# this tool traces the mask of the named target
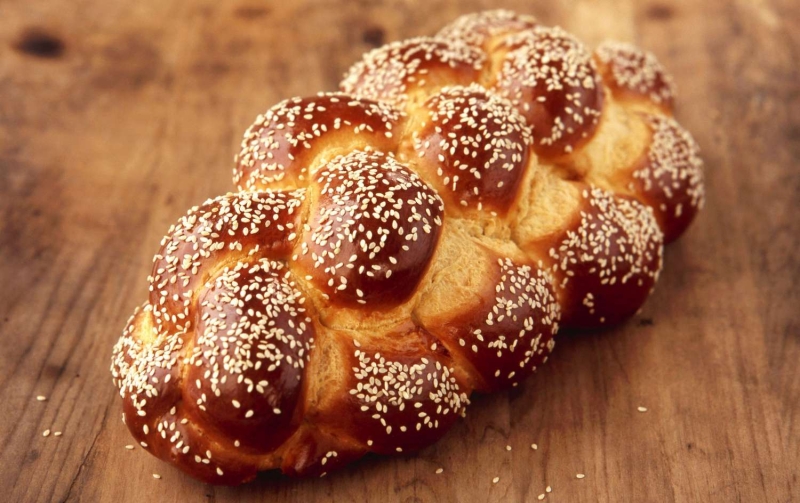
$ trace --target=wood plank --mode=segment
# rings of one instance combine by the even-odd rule
[[[800,229],[800,8],[794,0],[524,1],[387,0],[379,2],[306,0],[297,2],[140,0],[79,0],[65,3],[6,0],[0,3],[0,405],[0,485],[9,501],[197,501],[533,501],[551,485],[546,501],[789,501],[800,498],[800,402],[799,243]],[[708,205],[688,234],[667,250],[665,274],[641,314],[626,324],[601,333],[563,334],[547,367],[511,393],[477,397],[467,416],[440,442],[416,455],[393,458],[368,457],[341,472],[316,480],[293,480],[269,472],[243,488],[219,488],[197,483],[136,448],[119,419],[120,409],[108,372],[110,350],[133,307],[143,298],[150,259],[163,232],[191,205],[230,189],[230,168],[241,134],[256,114],[285,97],[334,88],[343,71],[366,50],[383,42],[432,32],[461,13],[502,5],[536,15],[545,23],[562,25],[592,45],[607,37],[634,41],[656,53],[679,83],[678,118],[699,140],[707,166]],[[45,428],[64,435],[42,437]]]

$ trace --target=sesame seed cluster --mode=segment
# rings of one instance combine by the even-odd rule
[[[315,173],[316,190],[310,218],[298,251],[293,258],[310,283],[320,292],[324,300],[346,305],[394,305],[408,298],[416,288],[435,249],[442,224],[444,206],[438,194],[413,173],[390,155],[380,152],[355,151],[345,156],[335,159]]]
[[[457,40],[474,48],[485,50],[489,48],[488,44],[492,43],[495,37],[521,32],[535,28],[539,23],[534,16],[519,14],[509,10],[497,9],[461,16],[440,30],[436,36],[450,40]]]
[[[451,207],[459,209],[505,213],[510,208],[527,165],[532,138],[530,130],[524,119],[506,100],[476,84],[467,87],[459,86],[443,88],[425,103],[431,113],[412,133],[413,152],[408,155],[418,157],[418,169],[427,171],[437,190]]]
[[[561,308],[557,301],[553,278],[547,270],[515,257],[498,257],[494,251],[481,247],[488,259],[490,266],[486,279],[488,289],[478,305],[464,312],[455,320],[448,318],[421,316],[421,322],[430,330],[439,335],[446,346],[456,348],[465,365],[470,367],[471,387],[482,392],[490,392],[515,387],[546,361],[555,344],[554,337],[558,331]]]
[[[645,159],[632,175],[638,187],[633,190],[647,195],[656,217],[665,233],[664,240],[668,243],[678,238],[686,229],[704,205],[705,201],[703,166],[699,153],[699,147],[688,131],[670,117],[644,113],[642,113],[653,135]]]
[[[548,250],[560,279],[559,287],[564,325],[579,328],[589,328],[618,323],[631,316],[653,289],[661,271],[663,250],[662,233],[653,217],[651,208],[642,205],[632,198],[617,196],[599,188],[586,186],[581,193],[582,207],[580,225],[566,231],[566,237],[557,245]]]
[[[446,39],[427,37],[418,37],[388,44],[366,54],[363,59],[353,66],[341,84],[341,90],[347,94],[367,97],[385,102],[402,109],[415,105],[414,94],[425,93],[432,87],[440,87],[444,82],[453,85],[468,85],[477,80],[486,59],[482,52],[466,44],[460,43],[452,43]]]
[[[385,103],[371,100],[357,99],[342,93],[321,93],[315,97],[305,98],[297,97],[283,101],[257,117],[245,133],[233,172],[234,182],[240,190],[252,191],[280,187],[304,187],[308,181],[308,166],[314,162],[313,154],[327,146],[340,144],[350,150],[371,148],[381,151],[393,151],[393,135],[398,128],[402,113]]]
[[[665,111],[671,110],[674,105],[676,87],[672,78],[653,54],[642,50],[631,44],[614,41],[606,41],[599,45],[595,52],[595,59],[609,87],[617,94],[627,94],[633,97],[639,97]]]
[[[297,404],[302,387],[300,381],[314,341],[315,330],[305,306],[305,299],[296,286],[291,273],[283,263],[262,258],[253,263],[237,262],[235,266],[227,268],[205,287],[199,298],[198,314],[199,319],[192,351],[185,353],[183,396],[189,413],[202,421],[198,424],[233,438],[245,440],[247,448],[266,453],[283,443],[293,431],[292,413]]]
[[[193,208],[173,226],[168,231],[154,260],[152,273],[148,278],[152,312],[157,326],[177,330],[192,328],[191,310],[195,291],[225,263],[239,256],[255,257],[261,255],[280,257],[289,251],[296,237],[300,214],[298,210],[305,198],[305,189],[290,191],[250,192],[232,193],[206,201],[203,205]]]
[[[192,209],[168,230],[154,259],[147,302],[133,314],[114,349],[111,372],[123,400],[123,420],[142,447],[203,481],[233,485],[252,479],[259,470],[278,468],[292,475],[322,475],[368,453],[409,453],[436,442],[465,411],[472,391],[490,392],[516,386],[548,359],[559,327],[595,327],[624,320],[639,308],[652,290],[661,270],[663,242],[682,233],[703,203],[702,166],[694,139],[671,118],[674,85],[653,56],[623,44],[604,44],[594,53],[562,29],[542,26],[532,17],[500,10],[463,16],[434,36],[395,42],[366,54],[346,75],[338,92],[285,100],[259,116],[245,134],[232,173],[237,192],[216,197]],[[587,183],[573,166],[596,135],[614,128],[602,111],[611,104],[619,105],[626,120],[639,122],[649,134],[644,151],[613,157],[620,187],[600,188]],[[553,231],[523,234],[516,231],[543,219],[561,222]],[[561,203],[549,205],[545,189],[562,193]],[[463,285],[446,279],[455,262]]]
[[[382,354],[380,346],[363,345],[354,339],[353,375],[356,380],[348,393],[357,400],[361,414],[352,414],[360,424],[357,430],[358,438],[368,445],[372,451],[387,454],[417,450],[432,443],[462,414],[470,400],[454,375],[450,361],[445,352],[429,351],[426,356],[421,356],[398,353],[388,355]]]
[[[592,135],[598,124],[602,108],[603,95],[599,77],[594,66],[588,49],[575,38],[559,28],[538,27],[509,36],[504,43],[507,52],[503,59],[496,83],[497,91],[511,101],[521,112],[537,133],[534,144],[537,155],[555,157],[572,152]]]

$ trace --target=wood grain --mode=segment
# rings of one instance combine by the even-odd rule
[[[0,412],[0,488],[3,501],[533,501],[551,485],[546,501],[701,501],[786,502],[800,499],[800,258],[800,5],[795,0],[673,1],[354,1],[71,0],[1,0],[0,5]],[[123,449],[130,442],[108,370],[111,348],[131,311],[143,296],[151,256],[163,232],[190,206],[229,189],[232,157],[242,132],[257,113],[285,97],[332,89],[345,69],[366,50],[385,41],[432,32],[458,14],[501,5],[537,15],[546,23],[559,24],[593,44],[607,37],[632,40],[655,52],[678,80],[680,121],[699,139],[707,165],[708,205],[688,234],[668,249],[662,282],[642,313],[625,325],[604,332],[561,336],[551,363],[515,392],[477,398],[467,417],[438,444],[414,456],[365,459],[342,472],[314,480],[292,480],[270,472],[244,488],[218,488],[199,484],[137,449]],[[62,436],[42,437],[43,430],[62,431]]]

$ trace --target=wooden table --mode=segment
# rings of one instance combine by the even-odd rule
[[[800,5],[796,0],[643,2],[626,0],[568,1],[360,1],[76,0],[72,1],[0,0],[0,456],[2,501],[530,501],[552,488],[545,501],[770,501],[800,500],[800,259]],[[699,139],[707,166],[708,204],[694,227],[666,253],[666,268],[657,290],[640,315],[623,326],[600,333],[561,336],[553,359],[540,373],[514,392],[476,399],[467,417],[439,443],[413,457],[368,458],[325,479],[293,480],[271,473],[242,488],[217,488],[197,483],[137,448],[131,451],[108,369],[111,348],[131,310],[143,299],[150,259],[162,234],[189,206],[230,189],[232,157],[244,129],[258,113],[285,97],[333,89],[344,70],[371,46],[432,31],[461,13],[482,9],[499,3],[565,27],[593,45],[605,37],[633,40],[656,53],[680,85],[678,118]]]

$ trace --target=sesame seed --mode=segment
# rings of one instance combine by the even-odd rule
[[[477,72],[482,66],[485,57],[482,52],[460,43],[427,37],[418,37],[385,45],[368,53],[348,71],[340,86],[344,92],[389,103],[402,108],[407,100],[407,93],[417,86],[424,87],[427,80],[419,78],[432,70],[471,72],[477,78]],[[398,64],[388,64],[389,60]]]
[[[538,151],[570,152],[581,139],[595,130],[601,114],[602,94],[601,82],[589,52],[579,41],[558,27],[538,26],[512,35],[504,39],[504,46],[509,49],[502,61],[496,84],[497,91],[512,102],[527,119],[534,120],[532,102],[543,98],[567,104],[560,109],[552,112],[553,116],[544,119],[544,123],[537,127],[537,141],[535,147]]]
[[[389,296],[393,299],[401,300],[411,294],[424,273],[424,268],[415,269],[412,274],[404,267],[405,278],[400,283],[389,271],[398,270],[408,257],[429,256],[437,241],[441,229],[444,206],[440,197],[412,171],[389,154],[356,150],[347,155],[337,157],[316,172],[313,179],[320,188],[321,202],[317,218],[319,225],[304,235],[301,247],[311,252],[299,256],[299,263],[307,270],[319,269],[329,274],[312,279],[312,283],[330,297],[340,302],[363,304]],[[395,228],[405,239],[387,239],[393,232]],[[362,289],[359,284],[370,283],[370,289]]]
[[[42,436],[44,437],[48,437],[50,434],[50,429],[47,429],[43,431]]]
[[[47,397],[42,395],[40,395],[36,397],[36,400],[42,402],[47,400]]]
[[[612,41],[605,41],[596,49],[595,53],[600,61],[611,69],[610,76],[613,91],[615,87],[626,89],[647,98],[655,104],[664,104],[669,106],[674,98],[675,90],[675,83],[653,54],[642,50],[630,44]]]
[[[217,197],[193,208],[169,230],[154,261],[149,283],[150,301],[133,314],[113,354],[112,373],[119,392],[140,418],[160,417],[142,425],[141,432],[170,441],[173,453],[190,451],[176,415],[178,406],[195,408],[209,415],[213,400],[229,400],[234,409],[255,405],[253,400],[283,394],[287,374],[300,384],[314,347],[315,328],[328,308],[403,307],[413,311],[417,293],[433,259],[441,261],[439,238],[449,232],[443,225],[446,213],[499,217],[499,229],[479,228],[489,238],[507,242],[514,231],[504,213],[515,203],[529,163],[548,165],[548,152],[569,158],[598,126],[604,89],[623,86],[665,106],[671,102],[674,85],[652,55],[622,44],[603,44],[594,55],[562,29],[540,26],[533,18],[499,10],[460,18],[438,35],[394,43],[369,53],[349,71],[340,87],[347,92],[285,100],[258,117],[245,134],[233,173],[239,192]],[[577,299],[578,307],[603,324],[603,287],[629,283],[651,289],[661,269],[663,236],[657,224],[665,215],[677,218],[704,203],[697,143],[670,118],[642,116],[653,133],[645,161],[632,172],[631,191],[653,189],[667,197],[656,209],[593,186],[584,190],[579,222],[549,252],[552,270],[503,257],[497,262],[495,291],[487,298],[486,310],[441,346],[425,336],[423,357],[379,353],[369,337],[351,354],[349,399],[376,429],[380,446],[403,444],[404,433],[449,426],[455,417],[464,415],[471,389],[464,389],[451,356],[498,363],[479,372],[488,386],[515,386],[547,359],[561,316],[553,281],[562,289],[576,276],[596,282],[596,288]],[[319,145],[329,145],[335,131],[359,136],[359,150],[332,158],[318,153]],[[197,400],[177,405],[162,417],[164,392],[178,380]],[[271,403],[273,415],[264,419],[282,424],[292,418],[293,403],[285,414]],[[547,108],[546,123],[533,132],[529,118]],[[192,452],[196,462],[211,465],[211,451],[204,458]],[[499,61],[486,61],[488,48],[498,51]],[[315,291],[308,310],[303,291]],[[489,92],[469,79],[493,85]],[[331,450],[320,463],[338,455]]]
[[[465,43],[476,48],[484,48],[487,41],[496,36],[530,29],[538,24],[535,17],[527,15],[520,15],[509,10],[501,9],[495,9],[461,16],[441,30],[436,37],[446,38]]]
[[[152,475],[154,479],[161,479],[161,475],[156,473],[153,473]]]
[[[407,408],[417,411],[421,422],[416,423],[417,432],[423,427],[438,428],[439,418],[460,414],[469,401],[467,395],[461,391],[454,378],[452,369],[429,357],[422,357],[415,363],[403,363],[391,360],[379,353],[373,353],[360,349],[354,355],[359,365],[353,368],[356,385],[349,392],[361,401],[359,410],[367,414],[384,427],[387,435],[391,435],[393,430],[408,431],[413,424],[394,423],[394,427],[387,422]],[[382,375],[381,379],[375,379],[374,375]],[[372,446],[372,440],[368,440],[367,445]],[[396,452],[403,452],[399,446]]]
[[[427,126],[414,141],[414,147],[419,157],[424,158],[436,168],[436,172],[451,200],[459,200],[461,206],[474,208],[480,211],[486,202],[494,206],[507,205],[517,189],[517,182],[527,163],[529,146],[533,143],[530,129],[510,102],[476,84],[467,87],[455,86],[443,88],[425,103],[431,117]],[[507,187],[502,191],[496,190],[497,178],[501,178],[500,184]]]
[[[581,473],[578,473],[576,476],[576,478],[581,479],[585,478],[585,475]]]
[[[345,124],[351,127],[356,134],[364,134],[364,130],[375,137],[391,138],[391,129],[401,116],[399,112],[386,104],[354,99],[340,93],[322,93],[312,98],[294,98],[285,100],[258,117],[245,134],[234,170],[234,182],[242,190],[257,190],[288,178],[306,179],[307,165],[302,162],[305,151],[311,149],[329,133],[342,129]]]
[[[654,194],[666,201],[662,204],[652,208],[666,220],[680,217],[684,210],[684,206],[694,212],[703,207],[705,199],[703,171],[703,164],[699,154],[699,147],[690,134],[671,118],[647,114],[644,119],[653,134],[647,153],[647,162],[639,169],[633,172],[633,177],[641,186],[641,190],[647,193]]]
[[[654,285],[663,264],[663,236],[651,209],[634,200],[620,197],[615,194],[596,187],[592,187],[583,191],[581,195],[591,210],[581,212],[581,220],[577,230],[569,230],[561,243],[550,249],[550,255],[554,260],[553,272],[563,277],[560,287],[565,289],[576,270],[583,266],[591,266],[590,273],[583,277],[582,282],[593,281],[598,289],[618,283],[624,284],[635,281],[646,281]],[[604,319],[603,313],[595,311],[593,300],[599,293],[595,292],[592,296],[587,296],[575,307],[601,323]],[[624,253],[610,251],[624,249]]]

